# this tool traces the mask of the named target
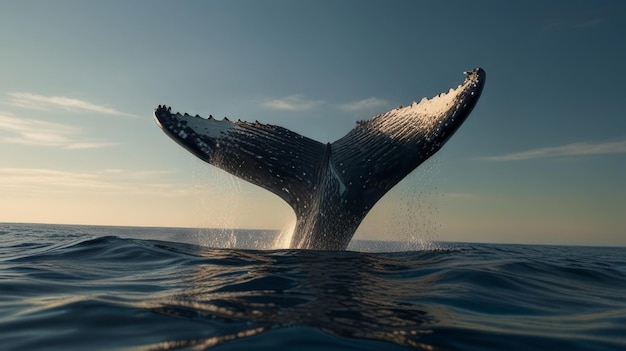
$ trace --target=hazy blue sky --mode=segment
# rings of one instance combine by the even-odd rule
[[[283,228],[292,217],[289,207],[271,193],[239,181],[199,161],[164,135],[153,122],[152,111],[159,104],[171,105],[173,110],[281,125],[325,143],[343,136],[361,119],[443,92],[463,82],[463,71],[479,66],[487,71],[487,84],[475,111],[445,147],[379,203],[356,234],[362,238],[402,238],[409,236],[466,241],[626,245],[626,117],[625,113],[626,1],[255,1],[0,1],[0,221],[127,225]]]

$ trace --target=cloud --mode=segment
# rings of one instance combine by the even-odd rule
[[[457,192],[458,193],[448,193],[444,194],[444,197],[448,199],[475,199],[479,197],[478,194]]]
[[[326,102],[322,100],[311,100],[307,99],[301,95],[291,95],[286,97],[278,99],[269,100],[261,103],[262,107],[275,110],[290,111],[299,112],[309,110]],[[351,111],[368,110],[379,107],[389,105],[389,101],[375,97],[371,97],[366,99],[349,103],[339,105],[338,108],[347,111]]]
[[[383,99],[375,98],[376,97],[371,97],[366,99],[354,102],[341,105],[339,107],[344,110],[350,111],[367,110],[388,105],[389,105],[389,102]]]
[[[51,169],[31,168],[0,168],[0,193],[6,194],[11,193],[22,195],[56,194],[77,191],[81,193],[103,193],[120,192],[132,194],[149,194],[165,196],[176,196],[187,195],[190,191],[187,185],[161,182],[158,178],[164,175],[178,172],[174,170],[162,171],[142,170],[138,171],[119,169],[113,170],[107,169],[99,171],[82,172],[78,171],[64,171]]]
[[[262,103],[261,104],[263,107],[276,110],[291,111],[303,111],[308,110],[314,107],[323,103],[323,101],[319,100],[306,100],[303,96],[299,95],[292,95],[279,99],[270,100]]]
[[[600,142],[598,143],[584,142],[568,144],[560,146],[534,149],[517,153],[506,154],[499,156],[485,157],[481,159],[492,161],[509,161],[555,157],[578,156],[583,156],[605,154],[613,154],[626,153],[626,140],[620,141]]]
[[[13,92],[8,94],[9,97],[7,103],[14,106],[25,108],[41,110],[48,110],[63,109],[67,111],[78,112],[89,112],[96,113],[129,117],[137,117],[137,116],[111,108],[76,99],[56,96],[46,96],[29,93],[19,92]]]
[[[594,27],[602,24],[606,22],[607,22],[607,20],[602,18],[597,18],[593,19],[590,19],[570,24],[572,28],[583,28]]]
[[[606,9],[602,10],[594,11],[583,11],[570,13],[564,12],[559,13],[558,17],[546,18],[543,25],[544,29],[551,30],[582,30],[590,28],[594,28],[610,22],[610,13]]]
[[[89,141],[81,138],[82,131],[80,128],[57,123],[31,119],[19,118],[5,112],[0,112],[0,142],[5,143],[38,146],[58,147],[68,149],[78,149],[97,148],[115,145],[114,143],[98,141]]]

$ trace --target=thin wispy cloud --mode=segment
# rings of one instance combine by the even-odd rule
[[[542,158],[565,157],[583,156],[607,154],[617,154],[626,153],[626,139],[621,141],[599,142],[595,143],[589,142],[585,142],[573,143],[559,146],[533,149],[521,152],[502,155],[498,156],[485,157],[481,159],[492,161],[509,161],[524,160]]]
[[[603,18],[597,18],[593,19],[585,20],[578,22],[570,24],[572,28],[585,28],[594,27],[602,24],[606,22],[607,22],[607,20]]]
[[[562,13],[559,17],[549,18],[544,21],[544,29],[551,30],[572,30],[592,28],[597,27],[609,22],[610,14],[606,11],[595,11],[595,13],[590,12],[572,13]]]
[[[82,193],[103,193],[120,192],[134,194],[149,194],[163,196],[180,196],[189,194],[189,187],[185,185],[166,182],[161,179],[162,175],[173,173],[177,171],[155,171],[149,170],[141,171],[118,169],[113,171],[107,170],[83,172],[79,171],[67,171],[39,168],[0,168],[0,192],[4,193],[27,194],[65,193],[74,191]]]
[[[355,111],[368,110],[380,107],[389,105],[389,101],[379,98],[371,97],[366,99],[345,104],[340,105],[339,108],[343,110],[350,111]]]
[[[31,93],[21,92],[12,92],[8,94],[7,103],[14,106],[31,109],[42,110],[56,110],[60,109],[73,112],[86,112],[129,117],[137,117],[137,116],[108,107],[81,100],[66,97],[56,96],[45,96]]]
[[[479,197],[479,195],[471,193],[463,193],[457,192],[459,193],[448,193],[444,194],[444,197],[447,199],[475,199]]]
[[[36,146],[56,147],[67,149],[87,149],[111,146],[116,144],[97,140],[87,140],[81,136],[83,132],[81,128],[62,124],[39,120],[23,118],[19,118],[9,113],[4,112],[0,112],[0,143],[17,144]]]
[[[292,95],[279,99],[275,99],[263,102],[261,106],[269,109],[287,111],[294,111],[299,112],[309,110],[325,102],[321,100],[310,100],[305,98],[301,95]]]

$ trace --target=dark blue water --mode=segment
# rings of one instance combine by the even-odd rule
[[[389,350],[417,349],[438,350],[519,350],[542,349],[593,350],[626,350],[626,248],[611,248],[437,243],[431,250],[395,252],[326,252],[291,250],[216,249],[194,244],[204,240],[197,230],[175,229],[0,224],[0,348],[4,350],[90,350],[102,349],[145,350],[200,350],[214,348],[218,350]],[[365,251],[393,249],[393,244],[361,242],[350,247]],[[241,231],[239,243],[259,242],[267,232]]]

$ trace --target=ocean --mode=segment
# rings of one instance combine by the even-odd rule
[[[0,223],[0,350],[410,350],[626,350],[626,248],[455,243],[435,242],[416,250],[405,243],[354,241],[347,251],[266,250],[273,232],[244,230],[232,232],[177,228],[144,228]],[[212,236],[228,242],[218,249]]]

